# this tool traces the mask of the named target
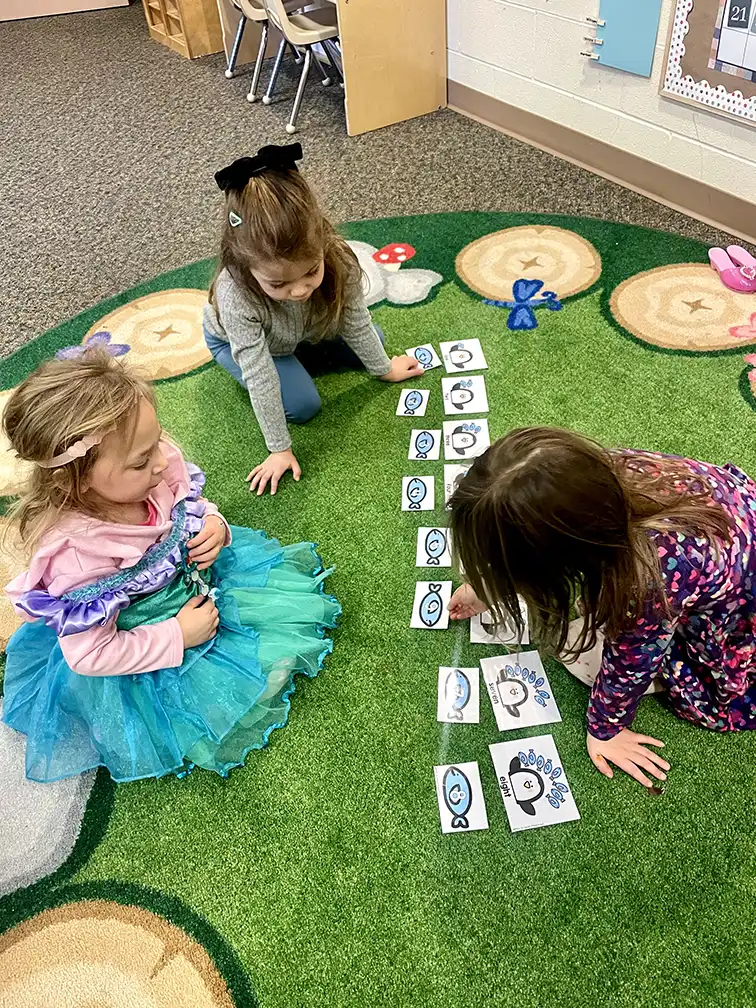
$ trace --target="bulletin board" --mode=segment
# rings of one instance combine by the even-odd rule
[[[727,117],[756,125],[756,0],[675,0],[666,58],[666,67],[659,91],[666,97],[689,103]]]

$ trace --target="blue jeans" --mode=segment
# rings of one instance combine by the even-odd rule
[[[279,378],[285,415],[288,421],[299,424],[305,423],[320,411],[322,401],[311,376],[344,369],[355,370],[363,368],[361,360],[341,337],[314,344],[304,342],[299,344],[294,354],[272,357]],[[233,359],[229,343],[214,335],[204,328],[205,341],[215,361],[222,367],[240,384],[246,388],[241,370]],[[385,342],[381,328],[375,326],[381,342]]]

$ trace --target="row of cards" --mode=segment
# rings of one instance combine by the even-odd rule
[[[443,342],[439,344],[444,365],[448,373],[454,374],[460,372],[487,369],[487,364],[478,339],[467,339],[457,341]],[[442,362],[431,343],[407,349],[407,355],[414,356],[426,371],[441,366]]]
[[[442,391],[444,411],[447,415],[482,413],[489,412],[489,406],[484,376],[475,375],[465,379],[446,378],[442,379]],[[425,415],[430,395],[430,390],[406,388],[402,390],[397,410],[397,416],[414,416],[421,417]]]

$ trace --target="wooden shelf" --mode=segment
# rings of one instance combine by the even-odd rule
[[[189,58],[193,58],[221,51],[223,47],[220,22],[216,0],[142,0],[149,31],[152,38]]]

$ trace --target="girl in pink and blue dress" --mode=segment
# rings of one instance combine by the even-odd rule
[[[324,635],[335,624],[341,608],[322,588],[326,574],[311,542],[284,547],[261,532],[230,526],[203,493],[204,476],[161,431],[151,388],[101,349],[92,349],[75,359],[50,361],[24,381],[12,395],[3,414],[4,429],[18,456],[33,465],[28,485],[17,506],[20,535],[32,554],[30,568],[5,587],[16,609],[27,621],[8,643],[2,720],[26,736],[26,774],[32,781],[54,781],[105,765],[116,782],[185,773],[197,765],[226,776],[252,750],[264,747],[272,730],[286,723],[295,674],[316,675],[333,644]]]
[[[756,484],[737,468],[641,451],[610,451],[574,433],[552,428],[514,430],[477,459],[451,499],[451,534],[468,582],[451,597],[451,617],[464,619],[487,608],[521,626],[518,593],[527,600],[542,640],[569,658],[590,651],[603,639],[603,654],[589,702],[587,744],[592,763],[609,778],[612,763],[648,787],[665,778],[670,765],[648,746],[660,747],[664,743],[631,730],[639,702],[656,676],[661,678],[669,707],[680,717],[708,729],[725,732],[756,728]],[[576,639],[569,623],[577,599],[583,623]]]

